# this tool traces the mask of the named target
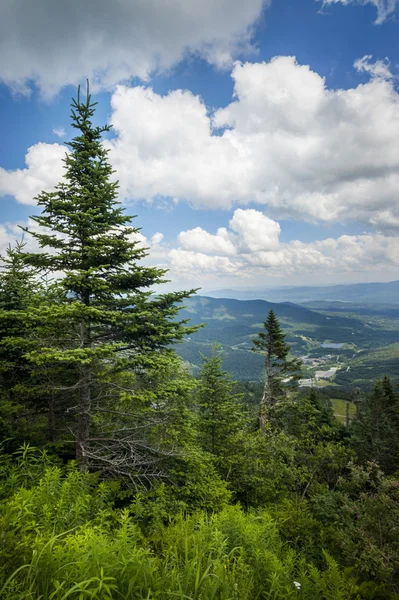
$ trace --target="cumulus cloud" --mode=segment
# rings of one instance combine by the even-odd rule
[[[285,243],[279,240],[280,225],[259,211],[236,209],[226,228],[219,228],[215,235],[199,227],[179,233],[177,243],[165,242],[163,233],[157,232],[149,238],[140,232],[132,234],[132,240],[138,243],[139,247],[148,249],[149,253],[144,260],[145,264],[169,269],[168,278],[172,280],[174,288],[178,285],[183,286],[222,281],[240,285],[244,281],[249,285],[259,285],[259,281],[265,281],[269,278],[288,279],[299,276],[303,281],[337,281],[347,278],[351,274],[356,278],[378,280],[382,273],[395,277],[399,266],[399,239],[385,236],[380,233],[356,235],[343,235],[338,238],[329,238],[307,243],[297,240]],[[0,254],[4,254],[8,245],[22,238],[21,226],[37,231],[45,231],[30,219],[28,221],[0,224]],[[28,234],[24,234],[27,250],[41,252],[36,240]],[[258,230],[250,229],[256,218],[260,223]],[[272,233],[273,243],[263,241]],[[249,235],[253,243],[248,245]]]
[[[251,229],[245,227],[244,223],[250,224],[256,215],[260,223],[267,217],[258,211],[237,209],[229,224],[229,229],[220,228],[215,236],[199,228],[181,232],[178,238],[179,247],[169,251],[168,258],[171,273],[177,277],[190,280],[195,276],[207,280],[222,277],[251,280],[254,284],[264,277],[285,277],[295,274],[316,274],[329,275],[333,278],[340,274],[352,272],[374,273],[391,272],[399,267],[399,239],[386,237],[382,234],[344,235],[336,239],[330,238],[309,243],[294,240],[288,243],[282,243],[276,238],[273,247],[262,246],[262,234],[261,229],[252,235],[254,243],[250,248],[245,241]],[[237,217],[244,226],[238,231],[233,229]],[[229,238],[230,245],[223,245],[218,242]],[[279,224],[275,222],[275,231],[279,230]]]
[[[8,247],[15,247],[16,242],[25,242],[25,250],[31,252],[40,252],[41,250],[38,241],[32,236],[24,232],[21,228],[27,228],[32,231],[45,233],[45,228],[41,228],[36,222],[31,219],[27,220],[23,221],[0,223],[0,256],[4,256]]]
[[[236,63],[233,69],[234,97],[230,104],[213,112],[208,110],[202,99],[189,91],[175,90],[162,97],[150,88],[119,86],[112,97],[112,120],[116,137],[106,142],[121,185],[121,196],[128,200],[170,198],[174,201],[187,201],[197,208],[230,209],[235,206],[265,205],[271,217],[330,222],[360,221],[384,230],[399,226],[399,154],[397,150],[399,135],[399,96],[389,72],[389,65],[383,61],[373,62],[369,55],[356,61],[356,68],[371,75],[368,81],[350,89],[328,90],[324,79],[305,65],[298,64],[294,57],[281,56],[264,63]],[[38,144],[28,150],[26,170],[0,171],[0,193],[15,195],[20,202],[30,202],[38,188],[55,184],[62,170],[54,167],[64,151],[57,145]],[[215,253],[220,245],[229,247],[230,237],[219,231],[213,240]],[[205,236],[199,230],[196,236]]]
[[[233,262],[226,257],[222,256],[210,256],[199,252],[187,251],[177,248],[169,251],[168,258],[168,267],[170,268],[172,275],[180,279],[193,281],[194,280],[203,279],[208,280],[222,276],[229,275],[234,276],[238,275],[237,270],[237,262]]]
[[[237,209],[229,224],[231,232],[224,228],[219,228],[214,236],[199,227],[179,234],[178,240],[184,250],[210,254],[222,254],[228,256],[232,256],[242,252],[253,252],[270,250],[279,247],[280,225],[258,211],[251,209],[245,210]]]
[[[394,13],[398,0],[317,0],[323,2],[323,6],[340,3],[345,5],[354,4],[365,5],[369,4],[375,6],[377,10],[377,17],[375,21],[376,24],[381,24]]]
[[[154,245],[160,245],[164,237],[163,233],[157,232],[151,237],[151,244]]]
[[[27,92],[31,82],[35,82],[47,98],[67,84],[77,84],[88,76],[95,87],[109,88],[120,82],[136,76],[146,80],[154,70],[170,68],[188,52],[200,55],[212,63],[222,67],[228,64],[237,53],[250,46],[252,28],[270,0],[183,0],[119,0],[115,2],[108,0],[70,0],[61,3],[50,0],[13,0],[0,0],[0,46],[1,52],[0,79],[16,91]]]
[[[239,249],[243,252],[254,252],[272,250],[279,246],[280,225],[276,222],[258,211],[251,209],[243,210],[237,209],[229,223],[230,227],[237,235],[239,242]]]
[[[368,82],[347,90],[328,90],[323,78],[305,65],[299,65],[293,57],[276,57],[268,63],[236,63],[232,73],[235,85],[234,100],[211,115],[200,98],[187,91],[176,90],[165,96],[156,95],[151,89],[119,87],[112,98],[112,120],[118,137],[110,143],[113,162],[118,171],[124,195],[130,198],[154,198],[165,196],[185,200],[200,208],[230,208],[236,204],[258,203],[269,206],[275,216],[324,221],[359,220],[385,228],[387,220],[393,223],[399,218],[399,155],[396,148],[399,135],[399,96],[388,74],[388,66],[380,60],[373,64],[369,56],[357,61],[356,68],[368,72],[371,76]]]
[[[58,144],[54,144],[38,143],[28,149],[25,159],[26,168],[8,171],[0,167],[0,196],[10,195],[15,197],[17,201],[23,204],[36,205],[35,197],[43,190],[51,191],[63,175],[63,164],[62,160],[65,156],[66,152],[66,148]]]
[[[226,228],[219,228],[216,234],[214,235],[207,232],[200,227],[197,227],[188,231],[184,231],[179,234],[178,239],[182,247],[185,251],[198,252],[203,253],[204,251],[208,254],[216,254],[221,253],[225,255],[235,255],[237,250],[233,242],[233,236],[227,232]]]

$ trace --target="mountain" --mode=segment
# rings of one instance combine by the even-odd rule
[[[385,283],[378,282],[328,286],[315,286],[287,287],[252,290],[231,290],[225,289],[208,292],[208,296],[219,298],[231,298],[244,300],[248,300],[257,298],[267,300],[273,302],[291,302],[298,303],[318,301],[362,303],[371,304],[375,303],[380,304],[392,304],[399,305],[399,280]]]
[[[316,358],[330,354],[334,356],[331,360],[333,365],[339,359],[341,365],[349,366],[349,361],[358,353],[399,342],[399,319],[395,319],[391,322],[398,325],[388,327],[384,321],[380,324],[378,320],[370,324],[368,316],[358,315],[339,315],[331,313],[322,313],[290,302],[276,303],[263,300],[242,300],[196,296],[185,301],[185,307],[180,313],[180,317],[190,319],[190,324],[201,324],[206,325],[176,348],[181,357],[192,365],[193,372],[197,372],[202,360],[201,354],[210,355],[213,343],[218,342],[224,349],[225,367],[236,379],[247,380],[258,380],[263,375],[263,358],[251,351],[253,338],[261,329],[270,309],[274,310],[286,334],[287,341],[291,346],[294,355],[309,355]],[[336,344],[338,348],[327,349],[321,344]]]

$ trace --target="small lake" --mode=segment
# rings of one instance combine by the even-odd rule
[[[321,346],[323,348],[338,349],[342,348],[345,344],[343,343],[322,343]]]

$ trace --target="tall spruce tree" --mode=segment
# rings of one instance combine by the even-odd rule
[[[70,389],[76,413],[76,456],[85,466],[92,425],[101,407],[101,400],[110,398],[103,389],[120,374],[143,371],[156,357],[156,352],[170,352],[168,347],[192,330],[176,319],[179,302],[194,292],[169,293],[153,297],[152,286],[164,282],[165,270],[138,264],[147,254],[134,237],[140,229],[131,226],[132,217],[128,216],[117,199],[118,183],[112,179],[113,170],[108,160],[108,152],[102,144],[102,135],[111,128],[94,126],[92,121],[97,103],[92,103],[88,85],[86,99],[82,101],[79,88],[77,99],[72,101],[71,120],[77,134],[68,145],[70,150],[65,157],[65,175],[53,192],[43,192],[36,198],[43,214],[32,218],[39,227],[28,232],[36,239],[43,251],[24,255],[26,263],[36,268],[61,275],[56,285],[63,295],[63,302],[50,308],[44,316],[55,326],[60,325],[60,337],[55,344],[30,353],[31,360],[39,364],[51,363],[72,364],[76,367],[76,378]],[[124,382],[113,386],[113,391],[124,389]]]
[[[26,419],[30,422],[30,430],[35,432],[36,440],[55,442],[57,437],[56,426],[56,411],[62,394],[54,391],[51,384],[58,380],[59,372],[59,365],[36,366],[28,359],[28,355],[36,350],[40,346],[48,346],[50,340],[61,333],[60,325],[54,330],[44,317],[49,307],[58,301],[57,295],[53,294],[45,277],[46,282],[39,277],[38,269],[26,264],[24,249],[26,245],[24,241],[17,241],[14,247],[9,247],[0,261],[0,384],[2,399],[2,407],[5,408],[8,402],[13,413],[18,417],[14,421],[14,433],[20,431],[19,423]],[[48,435],[43,434],[43,415],[47,415],[48,425]],[[63,378],[65,383],[65,369],[63,369]]]
[[[4,256],[0,257],[0,423],[0,428],[7,437],[11,437],[18,431],[17,422],[22,410],[26,409],[27,401],[31,398],[32,384],[32,372],[31,365],[24,355],[35,345],[32,337],[33,325],[30,319],[30,307],[38,302],[40,285],[35,276],[35,270],[25,265],[23,257],[24,242],[16,242],[14,247],[9,246]]]
[[[31,346],[32,341],[27,334],[29,315],[29,309],[35,302],[39,286],[35,278],[36,273],[34,269],[28,267],[25,263],[23,256],[24,242],[16,242],[15,247],[8,246],[5,256],[0,257],[0,385],[3,392],[7,394],[9,400],[13,400],[15,386],[21,384],[26,379],[29,368],[29,364],[24,355]]]
[[[203,357],[203,363],[200,374],[200,382],[196,394],[196,399],[199,409],[199,418],[200,442],[203,449],[220,458],[228,458],[234,444],[234,438],[243,427],[245,420],[243,407],[240,401],[242,396],[233,392],[234,383],[223,369],[223,363],[219,345],[214,344],[211,357]]]
[[[290,346],[285,342],[285,335],[273,310],[271,309],[264,323],[264,328],[253,341],[253,350],[265,356],[265,380],[263,393],[259,409],[259,425],[261,430],[265,429],[268,418],[269,409],[277,403],[282,398],[286,396],[286,390],[295,386],[300,376],[301,361],[297,358],[289,359]]]
[[[394,391],[391,381],[388,377],[384,377],[381,381],[377,382],[371,393],[365,397],[359,406],[359,411],[351,426],[351,442],[361,462],[376,461],[387,474],[393,474],[399,467],[399,394]]]

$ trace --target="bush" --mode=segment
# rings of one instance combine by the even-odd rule
[[[318,569],[299,548],[293,548],[284,540],[284,522],[278,523],[266,509],[246,513],[238,506],[230,506],[213,515],[200,511],[187,516],[181,513],[165,524],[162,519],[153,519],[151,528],[144,534],[132,509],[116,509],[113,503],[114,490],[106,483],[98,483],[93,475],[81,473],[70,467],[65,470],[49,465],[37,483],[28,487],[19,487],[4,504],[0,527],[2,543],[0,598],[6,600],[54,600],[94,598],[105,600],[113,598],[159,600],[177,598],[188,600],[253,600],[266,598],[283,599],[318,599],[335,600],[367,598],[349,573],[341,571],[333,559],[321,552]]]

